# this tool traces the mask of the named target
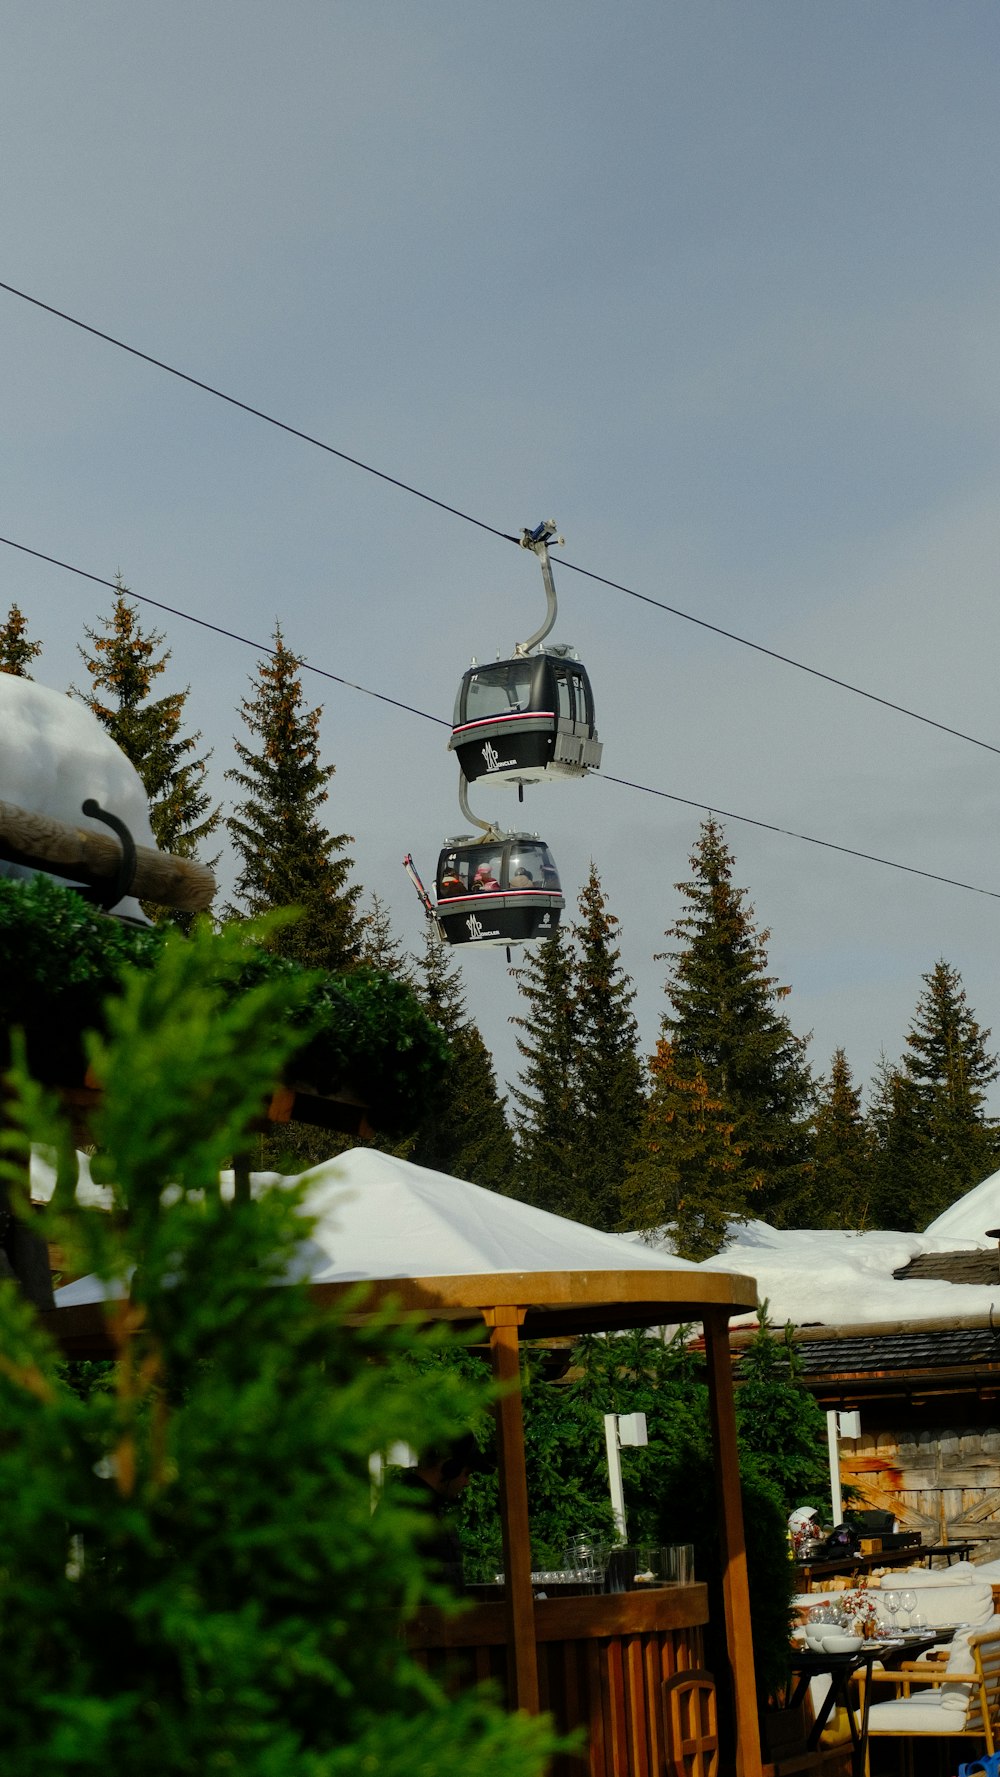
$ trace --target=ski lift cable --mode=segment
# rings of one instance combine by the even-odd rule
[[[687,797],[601,772],[604,781],[708,812],[716,812],[730,819],[879,865],[999,900],[1000,892],[967,883],[814,836],[800,833],[755,818],[720,809],[717,803]],[[271,646],[148,596],[127,589],[127,597],[272,657],[276,652]],[[326,680],[353,690],[439,726],[450,729],[451,722],[388,695],[348,680],[297,656],[300,668]],[[4,545],[114,591],[119,590],[117,582],[7,537],[0,535],[0,545]]]
[[[500,539],[517,544],[521,538],[492,525],[465,510],[436,497],[223,390],[1,279],[0,289],[102,341],[310,445]],[[580,565],[563,559],[563,566],[597,583],[797,670],[976,747],[1000,755],[1000,745],[989,742],[799,660]]]

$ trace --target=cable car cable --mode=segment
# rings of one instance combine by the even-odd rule
[[[1,289],[165,372],[329,454],[362,470],[391,485],[507,541],[518,542],[517,538],[429,494],[230,394],[144,351],[1,280]]]
[[[519,543],[519,538],[372,465],[128,343],[0,279],[0,289],[137,358],[365,472],[502,540]],[[564,559],[561,565],[587,578],[793,668],[982,749],[1000,754],[1000,747],[803,662],[588,569]]]
[[[698,809],[721,814],[727,818],[880,865],[999,900],[1000,893],[842,845],[790,830],[750,817],[719,809],[717,804],[690,798],[602,773],[605,781]],[[244,635],[142,594],[128,590],[128,597],[254,649],[273,658],[276,650]],[[298,657],[301,669],[443,727],[451,728],[450,722],[385,694],[357,684]],[[0,543],[112,590],[119,590],[116,582],[0,535]]]
[[[994,891],[912,866],[883,858],[854,848],[781,827],[775,824],[722,809],[715,803],[700,801],[605,774],[603,780],[666,799],[732,820],[840,853],[988,897],[1000,900],[1000,891]]]
[[[253,648],[263,654],[274,658],[277,652],[273,647],[145,595],[126,589],[129,598],[194,624],[222,636]],[[354,690],[447,728],[451,728],[451,723],[388,695],[355,683],[315,665],[301,656],[296,657],[299,668],[327,680]],[[119,591],[118,583],[8,538],[0,536],[0,543],[98,584]]]

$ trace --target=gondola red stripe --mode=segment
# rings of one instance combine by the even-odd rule
[[[473,722],[457,725],[452,732],[456,734],[484,726],[492,726],[502,723],[541,719],[554,719],[555,711],[544,711],[540,710],[514,713],[509,715],[500,715],[479,719]]]

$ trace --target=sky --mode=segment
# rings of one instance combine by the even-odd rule
[[[229,812],[238,708],[276,624],[311,665],[380,697],[306,674],[333,777],[328,815],[407,947],[420,948],[424,915],[400,865],[408,850],[428,878],[444,837],[464,830],[446,727],[462,670],[531,634],[544,612],[538,562],[500,537],[553,517],[567,544],[555,553],[560,638],[576,645],[594,684],[604,768],[584,782],[470,797],[476,812],[541,834],[554,852],[571,907],[593,861],[617,918],[644,1049],[652,1049],[665,1005],[663,949],[705,809],[807,834],[826,847],[723,819],[795,1028],[820,1073],[842,1045],[860,1083],[900,1055],[925,974],[941,956],[960,971],[975,1013],[1000,1036],[996,715],[1000,240],[996,225],[1000,16],[990,0],[804,6],[801,0],[643,0],[615,9],[586,0],[478,6],[440,0],[134,5],[53,3],[5,10],[0,68],[0,280],[381,471],[375,475],[235,408],[0,288],[0,615],[16,600],[44,648],[35,676],[58,689],[86,682],[76,646],[110,611],[109,589],[9,546],[13,541],[250,640],[250,644],[144,606],[173,653],[162,688],[191,687],[185,713],[212,752],[212,789]],[[501,950],[461,958],[468,1006],[510,1081],[519,998]],[[716,633],[725,629],[972,736],[979,746],[861,698]],[[836,844],[972,885],[974,893],[826,849]]]

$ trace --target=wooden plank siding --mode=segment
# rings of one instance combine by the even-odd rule
[[[858,1487],[864,1505],[894,1512],[901,1530],[919,1532],[925,1542],[977,1540],[976,1558],[989,1561],[1000,1556],[1000,1432],[961,1426],[925,1429],[886,1426],[867,1430],[858,1439],[841,1441],[841,1479]]]

